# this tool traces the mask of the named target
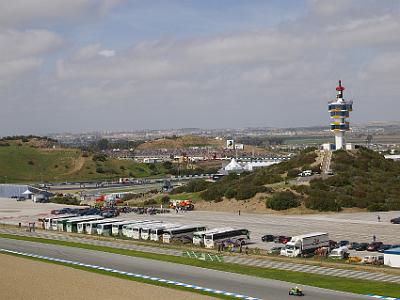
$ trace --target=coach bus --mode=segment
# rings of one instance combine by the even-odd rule
[[[148,239],[152,240],[153,241],[159,241],[162,237],[164,233],[168,230],[175,229],[182,227],[182,225],[178,224],[165,224],[165,225],[154,227],[149,229],[149,235]]]
[[[162,236],[163,243],[170,243],[173,241],[179,241],[183,243],[187,243],[190,242],[190,244],[193,240],[194,233],[197,232],[206,231],[207,228],[205,226],[195,225],[185,225],[187,226],[182,226],[178,228],[176,228],[165,230]],[[152,240],[152,235],[151,238]]]
[[[192,240],[194,245],[203,246],[204,244],[204,236],[207,234],[222,232],[227,230],[231,230],[234,228],[228,227],[222,227],[220,228],[215,228],[207,230],[197,231],[193,233],[193,238]]]
[[[205,234],[204,239],[204,244],[206,248],[213,248],[217,245],[225,242],[232,243],[234,244],[239,243],[242,245],[247,243],[250,239],[250,234],[249,230],[245,229],[228,229],[230,230],[220,231],[218,232]]]

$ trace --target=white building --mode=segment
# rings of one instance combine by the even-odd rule
[[[400,268],[400,246],[399,248],[395,248],[387,250],[384,251],[384,264],[388,266],[393,267]]]

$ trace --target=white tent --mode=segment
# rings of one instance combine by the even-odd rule
[[[227,165],[225,166],[224,170],[229,172],[232,171],[243,171],[243,167],[237,162],[235,158],[232,158],[231,162]]]

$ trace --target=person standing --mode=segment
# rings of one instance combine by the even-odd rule
[[[376,235],[374,233],[373,238],[373,242],[376,242]]]
[[[380,215],[377,216],[378,222],[382,221],[381,220],[381,219]]]

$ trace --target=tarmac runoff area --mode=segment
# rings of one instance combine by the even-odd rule
[[[400,216],[400,211],[392,212],[369,213],[369,212],[296,215],[289,216],[273,214],[257,214],[241,213],[240,217],[237,213],[201,211],[196,211],[151,215],[123,214],[118,217],[124,219],[146,219],[161,220],[168,223],[191,224],[200,224],[212,228],[225,226],[246,228],[250,230],[252,241],[251,247],[258,247],[264,249],[272,247],[275,243],[261,243],[261,238],[264,234],[285,235],[291,236],[314,232],[328,232],[332,240],[348,240],[356,242],[371,242],[374,234],[377,240],[389,244],[400,244],[400,225],[389,223],[390,219]],[[20,222],[24,225],[37,220],[38,218],[50,215],[50,210],[66,206],[49,203],[34,203],[28,200],[19,202],[13,199],[0,198],[0,223],[4,223],[16,225]],[[381,222],[377,221],[378,213],[381,218]]]
[[[95,273],[73,269],[68,267],[16,257],[10,255],[0,254],[0,280],[1,284],[0,295],[0,299],[9,299],[18,300],[33,299],[58,299],[62,300],[79,299],[91,300],[112,299],[120,300],[129,299],[154,299],[171,300],[182,299],[193,300],[197,299],[206,300],[216,299],[215,298],[187,292],[135,282]]]

